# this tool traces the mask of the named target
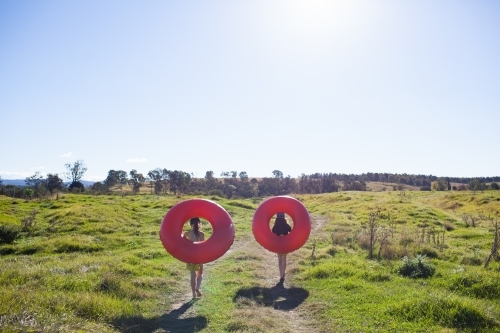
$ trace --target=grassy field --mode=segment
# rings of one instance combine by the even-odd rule
[[[312,234],[303,248],[289,255],[289,267],[284,287],[277,286],[278,272],[275,255],[261,248],[254,240],[251,231],[251,218],[262,199],[232,200],[208,197],[222,205],[232,217],[236,228],[236,241],[225,256],[205,266],[203,296],[195,301],[190,300],[189,276],[184,264],[172,258],[163,248],[158,239],[159,226],[166,211],[176,203],[190,197],[142,195],[134,196],[94,196],[65,194],[51,200],[27,201],[0,196],[0,332],[341,332],[500,332],[500,263],[493,260],[487,269],[483,267],[493,242],[492,222],[500,210],[500,193],[491,191],[475,194],[468,192],[406,192],[404,196],[398,192],[344,192],[321,195],[297,195],[311,213],[313,224]],[[426,278],[403,277],[400,273],[403,256],[414,258],[425,254],[424,262],[435,269],[433,276]],[[377,236],[385,241],[383,247],[376,243],[373,260],[367,259],[369,238],[367,223],[376,211]],[[463,219],[464,213],[478,220],[477,227],[467,226]],[[210,227],[205,222],[204,231],[210,233]]]

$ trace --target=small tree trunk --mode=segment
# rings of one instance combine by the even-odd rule
[[[492,247],[490,254],[486,260],[484,267],[485,268],[487,268],[491,260],[496,258],[498,257],[499,241],[500,243],[499,236],[499,226],[498,221],[495,221],[494,226],[494,239]]]

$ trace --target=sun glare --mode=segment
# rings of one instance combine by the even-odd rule
[[[313,52],[323,48],[326,45],[336,45],[336,41],[348,39],[357,35],[362,29],[367,20],[367,12],[371,12],[373,6],[367,5],[361,6],[359,3],[351,1],[336,1],[311,0],[307,1],[285,1],[273,2],[261,8],[266,24],[267,32],[276,37],[275,41],[284,47],[301,45]]]

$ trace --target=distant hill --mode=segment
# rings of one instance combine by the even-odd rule
[[[2,182],[4,186],[6,185],[25,186],[25,180],[23,179],[2,179]],[[84,185],[86,187],[93,185],[95,182],[91,181],[81,180],[81,181]],[[65,182],[65,185],[69,185],[69,182]]]

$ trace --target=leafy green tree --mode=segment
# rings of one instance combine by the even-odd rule
[[[490,188],[493,190],[499,190],[500,188],[500,186],[496,183],[494,182],[490,184]]]
[[[442,179],[438,179],[438,180],[432,183],[432,190],[441,191],[446,191],[448,188],[448,183],[446,180]]]
[[[469,190],[473,191],[474,195],[476,191],[482,191],[486,189],[486,184],[478,179],[474,179],[468,183],[468,186]]]
[[[120,191],[121,190],[123,185],[127,185],[128,183],[128,176],[126,171],[120,170],[118,172],[118,183],[120,187]]]
[[[92,184],[91,189],[92,190],[99,193],[106,192],[108,189],[108,187],[104,184],[100,182],[94,182],[96,183]]]
[[[164,174],[165,174],[162,169],[158,168],[155,169],[148,172],[148,176],[151,182],[154,184],[155,194],[160,194],[164,187]]]
[[[35,187],[45,180],[43,176],[42,176],[40,172],[37,171],[34,175],[25,178],[25,182],[26,186],[31,187]]]
[[[281,171],[277,170],[273,170],[272,173],[275,179],[276,178],[283,178],[283,173]]]
[[[255,185],[249,181],[249,178],[247,172],[243,171],[239,173],[240,182],[236,182],[236,193],[240,196],[247,198],[253,197],[257,195],[257,189]]]
[[[70,187],[69,185],[70,190],[77,189],[83,191],[84,188],[83,183],[80,182],[84,174],[87,170],[83,160],[78,160],[72,164],[70,163],[65,164],[65,166],[67,170],[65,174],[66,178],[71,180],[71,182]]]
[[[55,190],[62,190],[64,187],[64,183],[62,179],[60,178],[59,178],[58,174],[49,174],[51,173],[47,174],[46,183],[47,188],[51,194]]]
[[[139,173],[134,169],[130,171],[130,182],[132,186],[132,189],[133,193],[137,194],[145,181],[145,177],[140,173]]]
[[[191,181],[191,175],[188,173],[181,171],[176,170],[168,172],[169,178],[170,191],[174,193],[175,194],[185,193],[187,189],[187,187]]]
[[[24,189],[24,193],[26,197],[26,198],[31,199],[32,199],[33,193],[34,195],[34,190],[31,188],[26,188]]]
[[[108,173],[107,177],[104,181],[104,183],[108,188],[117,185],[119,182],[119,171],[111,170],[109,170]]]
[[[207,171],[205,175],[205,190],[208,194],[208,191],[212,190],[216,190],[218,186],[218,182],[216,178],[214,176],[214,172],[210,170],[211,171]]]
[[[353,181],[349,179],[350,180],[345,180],[343,183],[342,190],[345,191],[366,191],[366,183],[365,183],[361,181]]]
[[[46,182],[44,178],[38,170],[35,174],[25,179],[26,186],[32,189],[33,193],[29,194],[30,200],[33,195],[39,196],[42,196],[46,194]]]

